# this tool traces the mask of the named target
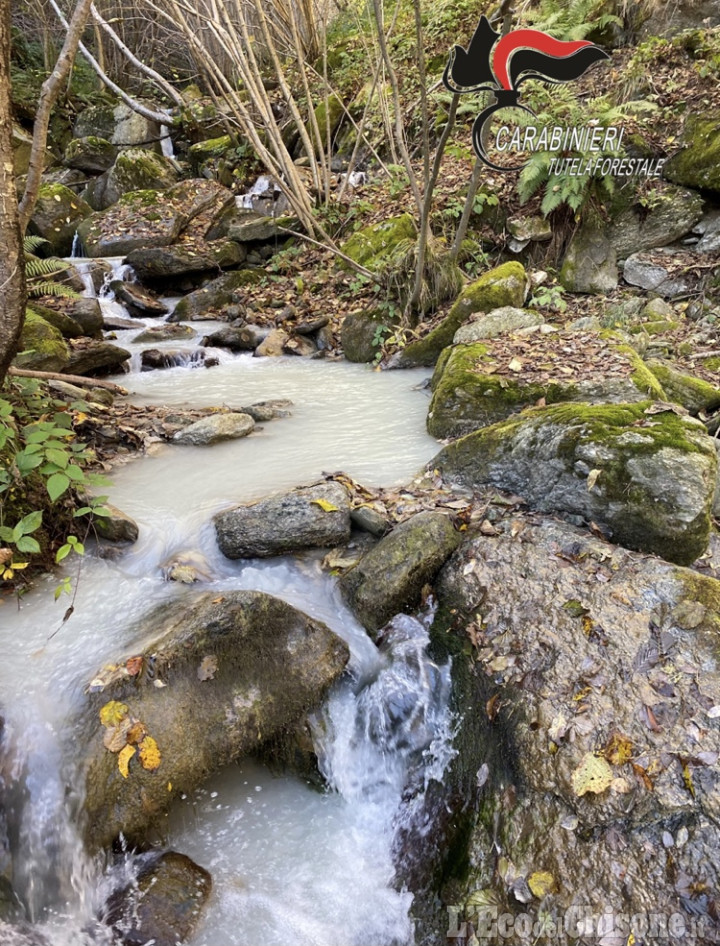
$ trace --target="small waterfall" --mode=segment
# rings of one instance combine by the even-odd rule
[[[175,155],[174,148],[170,133],[169,127],[165,125],[161,125],[160,128],[161,135],[160,142],[163,156],[171,159],[175,159]]]
[[[70,258],[74,259],[79,258],[83,256],[82,249],[82,244],[79,235],[78,231],[76,229],[73,239],[71,250]]]
[[[286,212],[289,206],[287,199],[277,182],[267,175],[261,175],[246,194],[235,197],[238,208],[252,210],[270,216],[275,216]]]
[[[107,298],[113,301],[115,297],[111,287],[111,282],[120,281],[132,283],[137,283],[137,277],[131,265],[125,263],[123,257],[110,257],[105,260],[112,267],[105,274],[103,283],[98,294],[99,299]]]

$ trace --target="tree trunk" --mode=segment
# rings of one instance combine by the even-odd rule
[[[0,0],[0,244],[2,248],[0,255],[0,386],[3,381],[18,344],[23,324],[25,299],[24,257],[18,218],[18,209],[13,168],[12,125],[10,90],[10,16],[11,0]]]

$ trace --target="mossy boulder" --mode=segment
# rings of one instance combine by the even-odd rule
[[[524,267],[518,262],[512,261],[492,269],[463,289],[445,319],[425,337],[408,345],[392,363],[396,367],[431,366],[435,364],[442,350],[451,344],[458,329],[475,313],[487,313],[505,306],[521,308],[527,295],[528,281]]]
[[[121,148],[130,148],[149,149],[160,151],[160,129],[157,123],[144,117],[123,102],[116,105],[103,104],[87,107],[78,116],[73,131],[75,138],[94,137],[104,139]],[[147,103],[152,107],[154,103]]]
[[[166,190],[178,181],[178,173],[174,163],[167,157],[136,148],[120,152],[113,166],[108,172],[102,196],[102,207],[106,208],[117,202],[125,194],[133,191],[146,190]]]
[[[380,352],[380,345],[384,336],[390,332],[388,315],[381,310],[363,310],[348,314],[345,318],[341,330],[341,343],[346,360],[356,363],[370,363],[374,361]]]
[[[466,344],[543,325],[543,318],[537,311],[526,309],[521,309],[510,306],[505,306],[486,314],[477,316],[460,327],[456,333],[453,340],[454,344]]]
[[[544,511],[580,516],[607,529],[612,540],[629,548],[653,553],[684,566],[693,562],[706,550],[712,525],[710,516],[717,474],[717,453],[701,422],[642,402],[622,405],[564,404],[531,409],[518,416],[470,434],[444,448],[429,464],[454,481],[472,488],[486,484],[522,495],[531,507]]]
[[[40,186],[37,200],[29,226],[30,232],[40,236],[48,241],[50,253],[59,256],[69,256],[71,252],[75,233],[85,218],[92,214],[92,209],[84,200],[62,184],[45,183]]]
[[[563,350],[562,336],[547,337],[537,333],[523,337],[523,349],[514,369],[507,369],[508,355],[505,345],[495,346],[490,342],[454,346],[438,361],[431,384],[433,393],[429,407],[427,423],[428,432],[437,438],[456,437],[495,423],[543,399],[546,404],[574,401],[593,403],[625,403],[645,400],[649,397],[662,399],[665,395],[659,382],[633,349],[612,332],[604,332],[601,337],[593,333],[573,333],[572,368],[568,364],[568,352]]]
[[[234,241],[242,243],[249,242],[263,242],[288,239],[287,230],[292,230],[298,228],[298,218],[291,216],[272,217],[246,209],[234,208],[232,219],[227,221],[227,236]],[[209,231],[209,235],[217,232],[214,228]],[[208,235],[208,239],[212,238]]]
[[[692,414],[696,415],[702,412],[712,412],[720,408],[720,388],[679,368],[671,363],[660,359],[648,359],[647,366],[659,381],[670,400],[683,406]]]
[[[64,338],[75,338],[86,334],[85,330],[75,319],[63,312],[43,305],[33,300],[30,308],[32,312],[40,317],[58,330]]]
[[[17,355],[14,360],[16,367],[35,370],[62,371],[69,362],[69,350],[59,329],[52,325],[31,309],[27,309]]]
[[[372,633],[376,632],[395,615],[418,606],[422,587],[431,581],[460,542],[461,536],[453,527],[448,517],[438,512],[423,512],[412,517],[399,525],[363,556],[359,563],[343,575],[339,583],[341,593],[364,627]]]
[[[189,149],[188,153],[193,169],[196,174],[201,174],[205,165],[209,161],[213,161],[223,157],[233,146],[230,135],[223,135],[218,137],[198,142],[192,145]]]
[[[63,160],[66,166],[89,173],[101,173],[110,169],[116,160],[118,152],[116,146],[105,139],[93,136],[72,139],[66,148]]]
[[[108,210],[96,213],[86,219],[77,230],[85,255],[92,258],[127,255],[135,249],[147,246],[165,246],[175,242],[188,218],[173,205],[165,203],[159,191],[146,189],[131,192],[124,195]]]
[[[106,374],[117,371],[121,371],[125,363],[132,355],[129,351],[109,342],[81,339],[74,342],[70,352],[70,356],[65,369],[69,374],[84,375]]]
[[[380,269],[387,260],[392,257],[399,243],[403,241],[415,241],[417,234],[416,226],[411,215],[407,213],[390,218],[362,229],[353,234],[341,247],[342,252],[357,263],[373,271]]]
[[[683,149],[667,161],[663,168],[664,176],[672,182],[689,187],[720,193],[720,111],[707,111],[688,115],[683,134]]]
[[[187,592],[170,604],[166,602],[142,620],[133,635],[134,648],[115,662],[123,668],[128,657],[140,658],[140,672],[133,676],[118,674],[104,685],[103,674],[91,684],[78,720],[74,750],[82,746],[85,792],[83,834],[91,851],[108,847],[122,832],[130,845],[146,843],[151,825],[158,824],[177,796],[191,793],[217,770],[262,747],[263,741],[291,728],[321,702],[330,686],[344,670],[349,656],[347,645],[324,625],[276,598],[253,590],[198,593]],[[123,741],[133,747],[132,721],[137,721],[142,739],[129,761],[127,778],[120,771],[117,752]],[[112,701],[122,705],[111,719],[99,714]]]
[[[32,147],[32,135],[19,125],[14,123],[12,129],[13,170],[16,177],[24,176],[28,171],[30,158]],[[52,164],[55,159],[50,151],[46,150],[44,155],[43,166],[47,167]]]
[[[331,144],[335,146],[337,134],[345,116],[345,110],[342,100],[334,93],[328,96],[327,103],[324,99],[314,107],[314,116],[321,138],[323,151],[327,150],[326,142],[329,133]],[[309,120],[306,125],[306,130],[317,151],[317,144],[311,122]],[[301,154],[304,149],[300,147]]]

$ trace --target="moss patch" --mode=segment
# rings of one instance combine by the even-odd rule
[[[59,330],[47,322],[30,308],[26,313],[25,320],[20,342],[19,353],[13,361],[17,367],[36,370],[61,371],[65,368],[69,360],[69,350]]]
[[[703,411],[713,411],[720,408],[720,389],[706,381],[678,369],[674,366],[659,360],[649,360],[647,366],[662,385],[668,396],[671,400],[685,407],[691,414],[696,415]]]
[[[416,228],[412,216],[406,213],[367,227],[353,234],[341,247],[342,252],[361,265],[372,270],[378,270],[388,258],[392,256],[399,242],[409,240],[414,241],[416,237]]]
[[[686,121],[683,138],[686,147],[664,164],[664,176],[675,183],[691,187],[704,189],[720,193],[720,112],[706,112],[689,116]]]

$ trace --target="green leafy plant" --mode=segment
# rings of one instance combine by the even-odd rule
[[[558,285],[541,285],[536,288],[530,300],[529,305],[534,308],[548,308],[554,311],[562,313],[567,310],[568,305],[564,298],[564,288]]]
[[[69,267],[67,263],[57,257],[39,258],[33,252],[48,241],[40,237],[34,236],[25,236],[23,242],[27,288],[27,293],[30,298],[36,298],[46,295],[69,298],[80,298],[79,293],[67,285],[48,278],[67,271]]]

